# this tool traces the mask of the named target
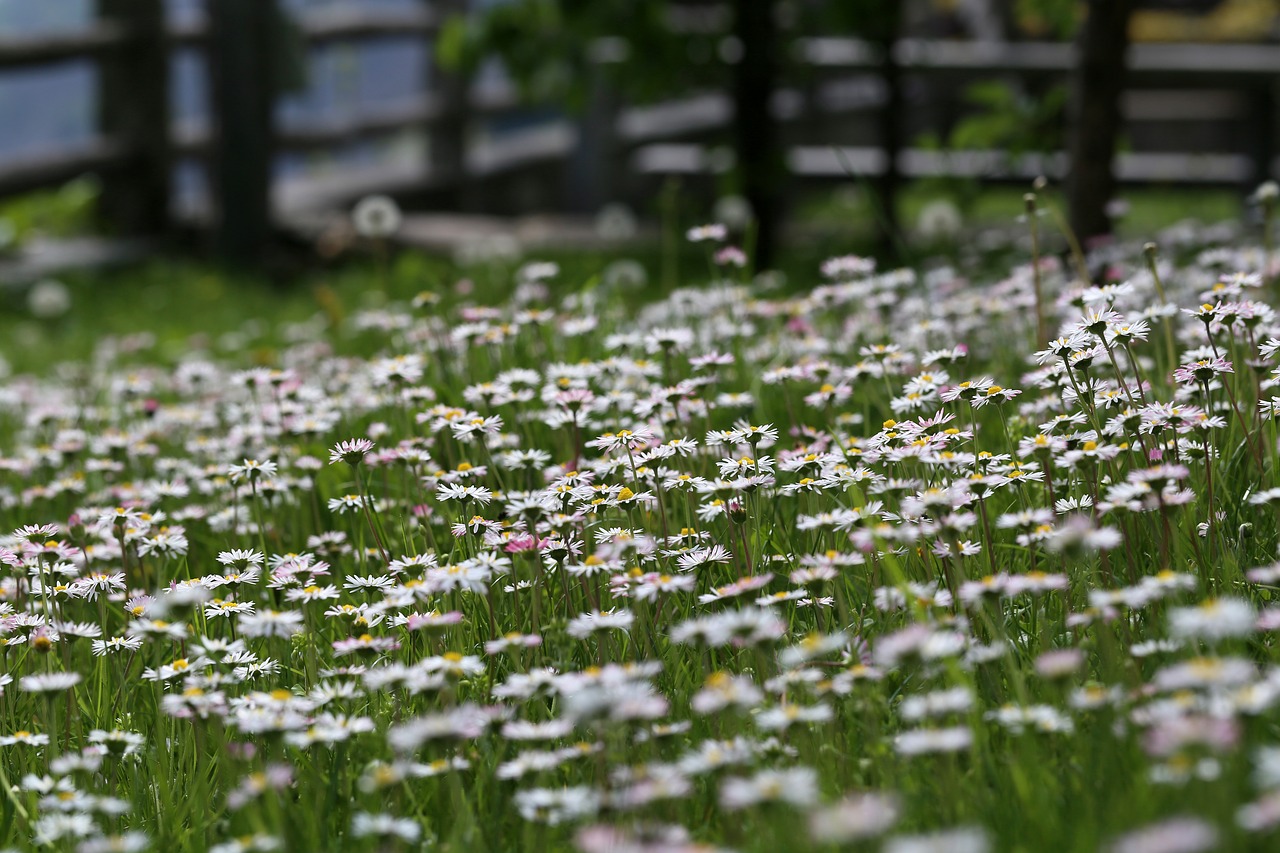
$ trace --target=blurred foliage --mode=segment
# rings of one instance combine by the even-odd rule
[[[1020,28],[1025,34],[1033,38],[1052,39],[1069,39],[1073,37],[1082,19],[1082,11],[1083,3],[1078,0],[1015,0],[1015,15]]]
[[[1069,92],[1065,85],[1054,85],[1042,92],[1033,94],[1002,80],[986,80],[973,83],[965,90],[965,102],[974,109],[952,127],[945,140],[933,133],[924,134],[917,141],[917,146],[937,151],[996,150],[1005,152],[1007,165],[1014,168],[1025,156],[1049,154],[1064,148],[1065,111]],[[938,194],[950,198],[967,214],[984,191],[981,182],[974,177],[940,176],[923,182]]]
[[[1208,224],[1237,220],[1244,214],[1240,194],[1232,189],[1177,188],[1172,187],[1134,187],[1122,189],[1118,196],[1128,205],[1128,213],[1117,223],[1120,238],[1148,237],[1177,223],[1193,220]],[[845,243],[833,242],[822,247],[827,254],[839,253],[850,238],[850,222],[863,222],[870,216],[874,202],[863,188],[847,183],[828,192],[814,194],[797,208],[796,219],[802,229],[812,229],[817,233],[837,233]],[[978,188],[964,214],[964,229],[954,249],[967,249],[968,237],[974,230],[1003,229],[1016,237],[1025,232],[1018,222],[1025,210],[1025,185],[987,186]],[[930,205],[942,198],[950,200],[953,196],[940,190],[936,181],[918,180],[905,185],[899,199],[899,215],[905,223],[915,223]],[[1063,203],[1058,185],[1051,185],[1040,193],[1043,199],[1061,208]]]
[[[473,72],[488,56],[498,56],[527,99],[542,102],[567,101],[576,107],[582,104],[588,86],[603,73],[633,96],[642,99],[658,97],[677,87],[688,88],[716,81],[717,36],[713,33],[674,33],[663,4],[639,4],[606,0],[515,0],[476,16],[454,16],[445,23],[438,42],[439,57],[446,66]]]
[[[443,25],[437,44],[438,56],[446,68],[475,72],[487,58],[497,56],[528,99],[581,106],[591,85],[604,75],[622,94],[641,102],[707,86],[723,85],[741,46],[734,43],[732,4],[679,4],[625,0],[512,0],[479,14],[451,16]],[[780,56],[787,62],[795,55],[788,44],[803,36],[857,35],[878,40],[888,38],[899,17],[900,0],[842,0],[837,4],[818,0],[790,0],[777,6],[784,47]]]
[[[798,3],[799,21],[799,31],[809,35],[856,35],[875,41],[889,41],[895,37],[904,13],[905,3],[900,0],[844,0],[834,3],[811,0],[811,2]]]
[[[16,249],[34,235],[64,237],[86,233],[92,230],[94,212],[100,189],[98,181],[92,177],[86,176],[71,181],[58,188],[39,191],[8,199],[0,204],[0,252]]]
[[[1058,84],[1034,96],[1002,80],[987,80],[972,84],[965,92],[965,101],[977,109],[959,122],[950,133],[949,146],[956,149],[1005,149],[1013,160],[1029,153],[1041,153],[1056,150],[1063,145],[1063,116],[1067,100],[1067,87]]]

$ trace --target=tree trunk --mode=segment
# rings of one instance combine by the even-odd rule
[[[743,193],[753,210],[756,222],[756,267],[765,269],[774,262],[777,246],[778,228],[782,217],[783,195],[786,169],[779,125],[772,114],[771,103],[780,70],[779,35],[772,2],[768,0],[735,0],[735,34],[742,47],[742,54],[733,69],[734,121],[733,128],[738,171],[741,178]]]
[[[1128,29],[1134,0],[1089,0],[1087,18],[1080,31],[1078,42],[1078,62],[1073,79],[1070,152],[1071,172],[1068,182],[1068,197],[1071,227],[1081,243],[1111,233],[1111,222],[1106,210],[1115,188],[1113,164],[1121,122],[1120,105],[1126,68],[1126,55],[1129,43]]]

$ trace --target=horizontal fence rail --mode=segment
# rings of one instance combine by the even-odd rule
[[[99,138],[88,142],[55,150],[10,158],[0,168],[0,196],[15,195],[65,183],[87,173],[115,170],[127,163],[130,153],[128,147],[114,140]]]
[[[106,54],[128,48],[136,36],[128,27],[107,21],[101,21],[91,26],[70,32],[17,37],[11,36],[0,36],[0,69],[26,67],[84,59],[97,59]]]
[[[901,39],[893,47],[894,58],[902,70],[910,72],[965,72],[984,75],[1011,73],[1040,73],[1066,74],[1074,68],[1077,53],[1074,45],[1060,42],[983,42],[921,39]],[[1200,80],[1205,74],[1220,78],[1262,78],[1280,74],[1280,45],[1258,44],[1180,43],[1176,44],[1140,43],[1131,46],[1128,55],[1129,73],[1140,78],[1152,74],[1182,82]],[[831,37],[798,40],[795,53],[804,63],[823,68],[874,70],[882,64],[883,59],[876,45],[857,39]]]

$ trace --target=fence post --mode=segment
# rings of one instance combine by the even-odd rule
[[[879,250],[887,259],[902,260],[902,232],[898,208],[902,179],[899,161],[903,146],[905,105],[903,71],[897,49],[906,21],[906,13],[903,4],[890,2],[879,12],[877,40],[881,55],[881,74],[885,89],[885,101],[877,116],[878,135],[884,158],[883,170],[875,181],[878,210],[877,221]]]
[[[585,107],[577,122],[577,140],[564,169],[564,202],[570,211],[582,214],[595,214],[604,206],[616,199],[617,192],[618,152],[617,125],[619,106],[616,90],[609,78],[606,66],[618,61],[617,51],[626,47],[614,43],[615,39],[598,39],[588,49],[588,60],[592,69],[587,87]]]
[[[442,188],[437,195],[448,208],[464,209],[469,206],[470,198],[466,157],[467,138],[469,130],[470,108],[469,92],[471,80],[464,70],[447,68],[438,60],[438,39],[430,45],[428,90],[440,109],[427,129],[429,174],[433,183],[439,181]],[[437,23],[441,28],[450,17],[468,14],[468,0],[424,0],[435,13]]]
[[[751,205],[756,223],[756,268],[771,267],[781,221],[787,170],[781,128],[771,108],[774,94],[779,82],[782,58],[781,34],[774,13],[773,4],[756,0],[735,0],[733,33],[742,46],[742,55],[732,67],[732,95],[734,104],[733,135],[738,174],[743,194]]]
[[[211,23],[208,52],[215,139],[211,160],[211,194],[214,205],[214,251],[219,258],[232,264],[251,264],[262,258],[272,235],[271,186],[273,159],[273,111],[277,84],[278,57],[272,52],[279,40],[275,38],[281,22],[277,0],[215,0],[207,4]]]
[[[1129,43],[1129,23],[1134,6],[1133,0],[1088,0],[1087,16],[1077,38],[1077,65],[1073,75],[1069,116],[1070,132],[1069,151],[1071,172],[1067,184],[1070,227],[1078,240],[1087,245],[1092,238],[1111,234],[1112,224],[1106,209],[1116,185],[1113,161],[1122,124],[1120,101],[1124,89]]]
[[[100,132],[126,145],[129,157],[123,169],[107,170],[103,176],[99,214],[104,223],[119,234],[133,236],[164,233],[169,224],[170,191],[169,98],[169,65],[163,0],[97,0],[98,18],[124,27],[132,38],[127,47],[104,58],[100,67],[98,117]]]
[[[1252,192],[1259,184],[1272,178],[1273,161],[1276,155],[1276,83],[1269,77],[1259,83],[1251,93],[1255,128],[1253,135],[1251,157],[1253,164],[1253,172],[1250,176],[1250,185],[1245,188],[1247,192]]]

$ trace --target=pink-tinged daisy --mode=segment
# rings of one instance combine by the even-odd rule
[[[374,442],[365,438],[355,438],[341,441],[330,450],[329,463],[333,464],[344,462],[351,466],[359,465],[374,448]]]

